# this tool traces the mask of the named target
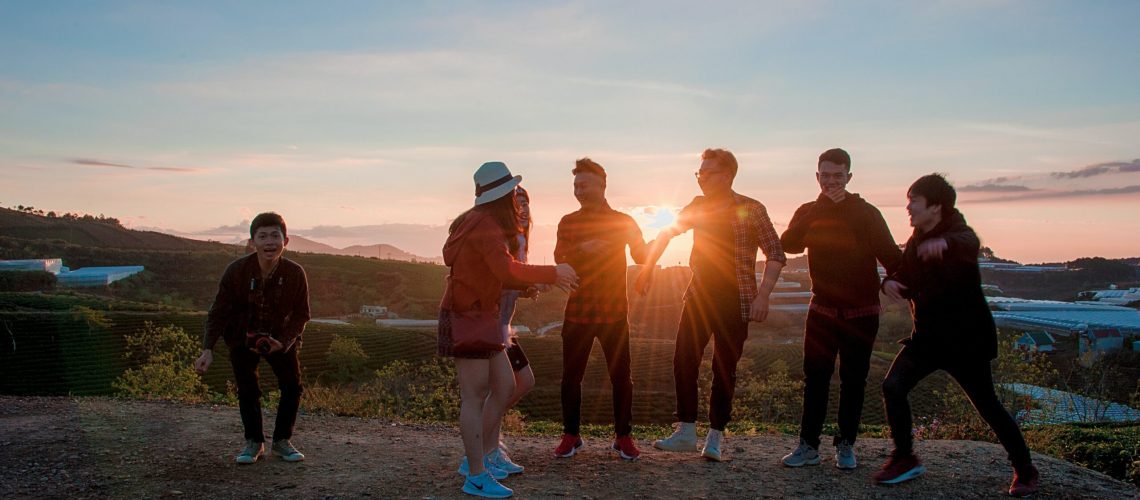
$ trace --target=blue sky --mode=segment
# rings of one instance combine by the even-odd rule
[[[575,157],[591,156],[610,170],[609,197],[614,207],[641,214],[649,207],[677,208],[698,193],[692,174],[705,147],[726,147],[737,153],[742,167],[736,190],[765,202],[778,226],[819,191],[811,175],[819,152],[840,145],[853,154],[853,189],[881,207],[899,241],[909,234],[901,202],[908,183],[930,171],[945,172],[963,191],[961,210],[998,254],[1024,261],[1057,261],[1087,255],[1140,256],[1140,172],[1130,166],[1140,155],[1140,2],[959,1],[955,2],[427,2],[0,2],[0,204],[115,215],[132,225],[191,232],[239,224],[261,210],[279,210],[299,235],[318,226],[356,227],[398,223],[439,227],[472,203],[471,173],[483,160],[505,160],[532,191],[539,238],[549,240],[551,225],[574,208],[569,172]],[[429,239],[388,242],[422,255],[439,255]],[[363,229],[329,243],[380,242],[381,234]],[[667,259],[683,260],[688,247],[679,241]],[[641,219],[648,238],[657,233],[648,217]],[[553,242],[536,242],[535,251],[547,253]]]

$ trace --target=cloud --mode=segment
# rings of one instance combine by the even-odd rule
[[[1140,159],[1135,159],[1130,162],[1111,162],[1092,165],[1074,171],[1062,172],[1054,172],[1049,175],[1056,179],[1069,179],[1084,178],[1108,174],[1123,173],[1140,172]]]
[[[963,203],[989,203],[1012,202],[1032,200],[1064,198],[1085,197],[1114,196],[1128,194],[1140,193],[1140,185],[1132,185],[1122,187],[1112,188],[1054,191],[1039,190],[1023,194],[1017,194],[972,200],[964,200]]]
[[[79,165],[127,169],[146,170],[172,172],[185,173],[198,172],[203,169],[184,167],[156,167],[136,166],[127,164],[108,162],[98,160],[81,158],[71,160],[71,162]]]
[[[970,185],[957,189],[962,192],[1022,192],[1033,191],[1033,189],[1022,185],[1000,184],[976,184],[974,185]]]

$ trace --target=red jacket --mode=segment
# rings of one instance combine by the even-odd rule
[[[468,213],[459,226],[449,237],[443,248],[444,262],[451,270],[440,308],[461,312],[476,309],[498,313],[501,292],[505,285],[519,287],[535,283],[556,283],[557,277],[554,266],[540,266],[524,264],[510,255],[503,229],[495,220],[477,207]]]

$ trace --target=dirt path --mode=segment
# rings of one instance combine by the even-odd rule
[[[273,457],[250,466],[235,466],[231,457],[240,446],[241,430],[237,408],[91,398],[0,398],[0,498],[55,497],[82,498],[147,498],[180,496],[190,498],[357,498],[361,497],[460,498],[461,478],[454,472],[461,454],[457,431],[451,427],[410,425],[353,418],[301,415],[294,443],[308,455],[308,461],[291,465]],[[859,442],[860,468],[852,472],[837,471],[828,456],[822,466],[791,470],[778,465],[779,457],[795,444],[792,437],[730,438],[729,445],[735,461],[719,464],[706,462],[696,455],[657,452],[642,440],[643,458],[636,462],[624,462],[607,450],[609,443],[592,439],[584,452],[570,459],[555,459],[550,452],[556,438],[509,437],[515,459],[527,467],[527,472],[505,481],[522,498],[563,497],[588,498],[751,498],[807,497],[823,498],[1002,498],[1011,474],[1002,449],[996,444],[961,441],[920,442],[918,448],[929,470],[923,478],[895,487],[874,486],[869,477],[888,453],[888,441],[871,439]],[[1045,479],[1041,497],[1140,498],[1139,489],[1088,469],[1042,455],[1034,455]]]

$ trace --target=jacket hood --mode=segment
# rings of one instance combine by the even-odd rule
[[[919,240],[923,240],[940,236],[952,228],[967,225],[963,214],[955,208],[953,212],[950,216],[944,218],[930,231],[926,233],[919,233],[917,227],[914,231],[915,238]]]
[[[460,215],[461,220],[456,228],[448,237],[442,251],[445,265],[449,267],[453,266],[462,246],[464,239],[474,231],[487,216],[482,210],[473,209]]]
[[[821,193],[817,198],[817,204],[844,206],[852,206],[867,203],[856,193],[848,193],[843,200],[837,203],[825,194]]]

